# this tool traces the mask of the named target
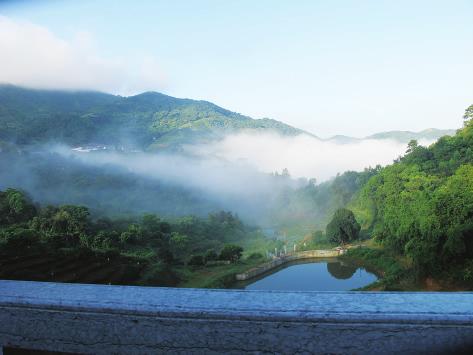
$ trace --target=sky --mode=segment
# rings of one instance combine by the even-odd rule
[[[313,1],[242,0],[238,1],[196,0],[111,1],[21,0],[0,2],[0,81],[31,87],[98,90],[123,95],[129,95],[152,90],[178,97],[208,100],[226,108],[256,118],[271,117],[323,137],[339,134],[362,137],[377,132],[392,130],[421,130],[427,128],[460,128],[464,109],[473,103],[473,0],[427,1],[348,0],[332,1]]]

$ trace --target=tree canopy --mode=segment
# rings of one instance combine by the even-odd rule
[[[330,222],[326,228],[326,234],[330,241],[337,243],[342,244],[348,243],[355,240],[359,237],[360,228],[361,228],[359,224],[356,220],[354,215],[352,211],[345,208],[336,210]]]
[[[243,248],[237,245],[229,244],[230,245],[225,245],[221,251],[219,257],[221,260],[225,260],[229,261],[234,262],[238,261],[241,257],[242,256]]]
[[[411,259],[418,273],[425,275],[430,275],[457,269],[456,275],[472,275],[472,270],[469,261],[473,256],[473,129],[471,125],[473,105],[465,111],[465,127],[451,137],[445,136],[429,147],[423,147],[411,142],[405,155],[393,164],[382,169],[365,184],[351,205],[359,212],[370,216],[368,229],[372,231],[377,240],[392,250]]]

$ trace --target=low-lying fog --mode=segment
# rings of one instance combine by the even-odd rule
[[[0,189],[11,187],[24,188],[37,201],[43,203],[64,204],[68,203],[83,204],[103,213],[140,213],[147,211],[170,216],[189,214],[203,215],[219,209],[231,210],[247,220],[258,223],[278,210],[287,209],[289,202],[284,191],[289,187],[295,188],[307,185],[309,179],[315,179],[320,183],[348,170],[362,170],[366,167],[389,164],[406,150],[406,144],[390,140],[361,140],[343,144],[332,141],[322,141],[306,135],[291,137],[274,134],[242,133],[228,136],[220,141],[184,146],[181,153],[159,152],[124,152],[106,149],[91,151],[72,149],[77,147],[50,145],[39,148],[28,154],[4,155],[0,160]],[[314,206],[301,206],[298,210],[290,209],[295,214],[305,213],[307,209],[314,210]],[[271,173],[281,173],[283,169],[288,169],[291,176],[274,177]]]
[[[345,143],[338,143],[334,141],[317,139],[308,135],[284,136],[274,133],[242,133],[227,136],[219,141],[183,146],[184,154],[176,153],[156,152],[152,153],[138,152],[126,154],[108,150],[99,150],[91,154],[76,149],[73,154],[83,161],[96,165],[112,164],[124,167],[135,173],[178,184],[222,194],[231,193],[234,189],[240,194],[243,187],[251,194],[250,187],[262,188],[266,182],[263,175],[254,173],[278,173],[287,168],[292,178],[314,178],[319,182],[326,181],[335,176],[349,170],[360,171],[367,167],[390,164],[395,159],[405,153],[407,144],[387,139],[380,140],[368,139]],[[72,154],[70,148],[57,146],[54,150],[64,155]],[[432,140],[419,143],[425,145],[431,144]]]
[[[155,152],[151,153],[139,152],[126,153],[107,150],[98,150],[91,154],[66,147],[56,146],[53,150],[66,157],[72,155],[87,164],[106,167],[111,165],[122,167],[135,174],[200,191],[222,201],[252,199],[258,196],[267,198],[276,187],[269,180],[269,174],[287,169],[293,179],[288,179],[280,184],[296,187],[305,184],[308,179],[315,178],[317,182],[322,182],[348,170],[360,171],[367,167],[388,164],[405,152],[407,144],[392,140],[362,140],[346,143],[339,143],[332,141],[324,141],[307,135],[283,136],[273,133],[242,133],[227,136],[219,141],[183,146],[183,153]],[[420,142],[427,145],[432,142]]]
[[[296,178],[304,177],[308,179],[316,178],[318,182],[325,181],[333,177],[338,173],[342,173],[349,170],[360,171],[369,166],[373,167],[379,164],[383,166],[389,164],[399,156],[405,153],[407,145],[398,141],[385,139],[381,140],[366,139],[348,143],[338,143],[334,141],[317,139],[308,135],[288,136],[266,133],[243,133],[228,136],[220,141],[205,144],[184,147],[187,152],[198,155],[205,158],[210,157],[218,157],[228,162],[241,164],[245,163],[259,171],[269,173],[287,168],[292,176]],[[420,141],[419,144],[426,145],[433,143],[433,141]]]

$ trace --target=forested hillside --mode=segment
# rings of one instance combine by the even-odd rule
[[[104,145],[120,149],[161,150],[178,149],[180,145],[206,142],[222,138],[224,135],[244,131],[275,132],[284,135],[297,135],[302,133],[316,137],[309,133],[269,118],[255,119],[224,109],[210,102],[176,98],[155,92],[148,92],[128,97],[117,96],[98,92],[74,91],[34,90],[10,85],[0,85],[0,144],[11,143],[26,145],[57,142],[75,146]],[[446,134],[453,134],[452,130],[429,129],[419,132],[395,131],[375,134],[364,139],[390,139],[406,143],[411,139],[421,139],[434,140]],[[341,143],[361,141],[362,139],[343,136],[334,136],[326,141]]]
[[[112,165],[100,166],[85,163],[78,159],[48,151],[13,150],[8,152],[6,148],[0,155],[0,190],[12,187],[27,191],[35,201],[47,204],[76,204],[88,206],[94,215],[118,216],[129,215],[137,215],[145,212],[158,213],[163,216],[180,216],[190,214],[203,215],[222,208],[220,203],[194,189],[170,182],[162,181],[145,176],[136,174],[122,167]]]
[[[417,276],[441,275],[468,282],[473,280],[473,105],[465,111],[465,127],[452,136],[445,136],[429,147],[420,146],[415,139],[409,142],[406,154],[387,167],[367,167],[362,171],[347,171],[319,184],[314,179],[293,178],[288,170],[269,174],[239,164],[231,165],[219,158],[206,160],[193,155],[149,152],[143,150],[178,148],[180,144],[214,139],[239,130],[272,130],[284,135],[295,135],[303,132],[273,120],[255,120],[223,109],[208,102],[174,98],[156,93],[147,93],[127,98],[99,93],[28,90],[10,86],[0,86],[0,167],[0,207],[0,248],[10,260],[47,266],[56,259],[61,265],[69,260],[88,261],[99,270],[131,270],[133,275],[99,275],[100,283],[109,278],[115,282],[137,282],[150,273],[159,272],[155,279],[172,275],[175,283],[178,277],[165,261],[172,252],[175,264],[200,262],[207,249],[221,250],[227,242],[239,244],[260,239],[234,215],[216,212],[229,209],[247,223],[271,229],[284,238],[288,235],[317,245],[328,241],[322,231],[339,208],[347,208],[353,211],[362,228],[362,238],[372,237],[391,253],[403,257]],[[69,146],[95,144],[116,147],[102,152],[72,153]],[[23,189],[36,203],[56,205],[60,207],[38,207],[22,193],[8,188]],[[399,134],[400,140],[413,136],[408,132],[388,132],[384,138]],[[443,131],[428,130],[422,138],[430,138]],[[15,247],[27,252],[34,259],[15,254]],[[47,279],[48,270],[31,278]],[[147,222],[154,222],[153,231],[147,231]],[[104,265],[104,260],[113,260],[114,265]],[[47,261],[40,255],[47,251]],[[153,217],[140,217],[147,212]],[[155,214],[170,221],[163,222]]]
[[[98,144],[118,147],[146,149],[174,148],[180,144],[188,144],[217,138],[226,133],[232,133],[245,129],[254,130],[269,129],[284,135],[294,135],[304,132],[272,119],[254,119],[222,108],[209,102],[177,98],[154,92],[148,92],[134,96],[124,97],[96,92],[51,91],[27,89],[9,85],[0,85],[0,140],[21,144],[29,144],[51,142],[59,142],[71,145],[91,145]]]
[[[262,236],[254,229],[244,225],[238,217],[229,212],[222,211],[211,214],[205,218],[187,217],[165,221],[153,214],[144,214],[138,217],[130,217],[117,219],[101,218],[93,218],[87,207],[74,205],[50,206],[40,206],[32,202],[27,195],[17,190],[8,189],[0,192],[0,278],[70,282],[157,285],[174,286],[190,277],[193,271],[192,266],[216,263],[224,264],[238,261],[242,256],[243,248],[232,243],[243,245],[262,241]],[[213,285],[209,279],[204,281],[212,286],[223,286],[218,283]],[[248,267],[243,263],[239,263],[240,268]],[[262,254],[257,254],[255,259],[262,258]],[[231,271],[230,280],[234,277]]]
[[[250,193],[233,192],[237,199],[216,198],[206,190],[136,174],[132,171],[109,163],[104,165],[85,164],[82,160],[56,154],[40,144],[54,142],[72,145],[88,145],[99,144],[149,150],[167,148],[220,137],[224,134],[246,129],[269,129],[284,135],[294,135],[303,132],[274,120],[257,120],[223,109],[209,102],[175,98],[158,93],[150,92],[130,97],[123,97],[94,92],[75,92],[32,90],[3,84],[0,89],[0,165],[7,168],[0,172],[0,188],[15,187],[25,189],[38,201],[56,204],[85,204],[97,215],[135,215],[147,211],[166,216],[201,215],[227,207],[245,216],[254,216],[252,222],[282,228],[298,228],[302,234],[313,228],[323,229],[336,209],[347,206],[353,209],[365,230],[394,250],[414,258],[418,270],[431,270],[435,267],[442,268],[470,256],[470,247],[465,236],[469,221],[470,165],[473,159],[471,135],[471,108],[467,110],[465,128],[452,137],[445,136],[428,149],[412,141],[406,155],[387,168],[368,168],[361,172],[348,171],[327,182],[317,184],[311,180],[293,180],[287,171],[281,175],[265,176],[259,173],[246,176],[253,182],[245,187]],[[432,138],[445,132],[438,130],[427,130],[416,134],[409,132],[388,132],[370,137],[404,139],[413,137]],[[256,188],[256,180],[265,182]]]
[[[451,135],[455,134],[455,130],[451,129],[439,129],[431,128],[416,132],[408,131],[393,131],[381,132],[370,135],[363,138],[356,138],[348,136],[342,135],[336,135],[326,140],[340,144],[344,144],[355,143],[360,142],[366,140],[389,140],[403,143],[407,144],[411,140],[420,140],[426,142],[430,142],[434,141],[443,136],[447,135]]]
[[[473,105],[466,110],[464,128],[458,131],[456,135],[443,137],[436,143],[427,148],[418,145],[416,141],[410,141],[406,155],[391,165],[383,168],[364,185],[349,204],[356,212],[364,227],[371,231],[375,239],[390,250],[405,256],[411,261],[414,269],[420,275],[440,276],[446,274],[457,279],[466,280],[473,280]]]
[[[402,131],[394,131],[382,132],[371,135],[365,138],[368,139],[390,139],[395,140],[406,143],[413,139],[418,140],[435,140],[442,136],[455,134],[455,130],[445,130],[429,128],[418,132]]]

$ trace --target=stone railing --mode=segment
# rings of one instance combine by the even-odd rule
[[[307,292],[282,292],[188,289],[48,283],[17,281],[0,281],[0,343],[6,355],[13,348],[81,353],[107,354],[194,353],[239,353],[243,352],[361,354],[378,353],[436,353],[465,351],[473,345],[473,293]]]
[[[332,250],[313,250],[290,253],[283,255],[261,265],[253,268],[245,272],[236,275],[236,281],[242,281],[247,280],[263,274],[286,263],[297,260],[306,259],[319,258],[323,258],[336,257],[343,254],[344,250],[330,249]]]

